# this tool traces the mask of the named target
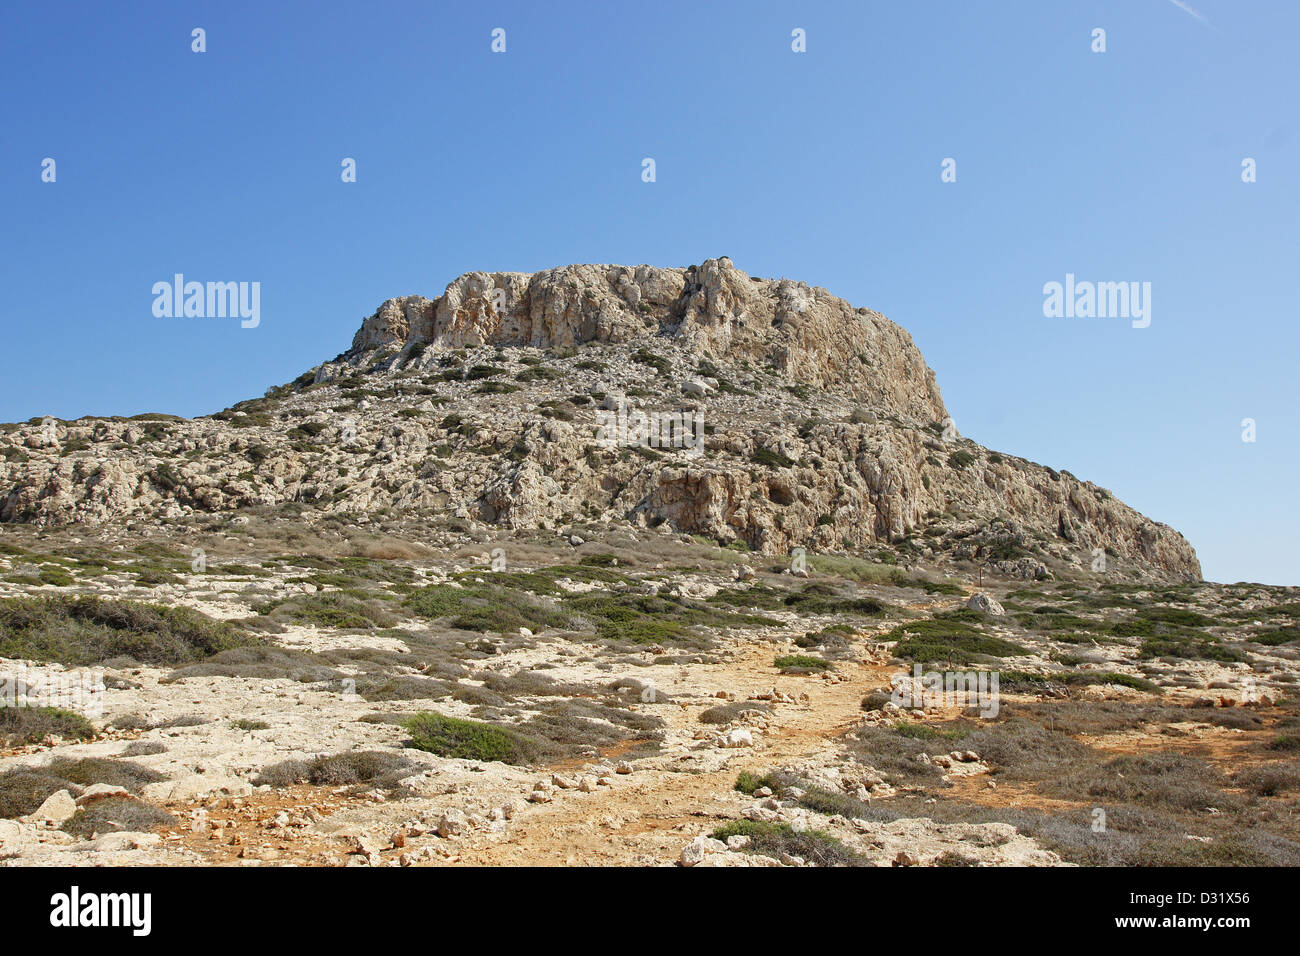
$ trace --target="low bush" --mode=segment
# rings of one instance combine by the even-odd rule
[[[39,743],[49,735],[67,739],[85,740],[94,736],[94,727],[86,718],[74,712],[54,707],[24,707],[0,706],[0,747],[9,748],[26,746]]]
[[[820,672],[832,669],[833,665],[824,659],[805,655],[784,655],[776,657],[773,664],[783,673],[787,674]]]
[[[910,659],[916,662],[945,661],[956,663],[968,663],[980,657],[1002,657],[1029,654],[1027,649],[1013,642],[986,634],[960,619],[937,617],[933,619],[910,622],[898,627],[885,636],[885,640],[897,640],[894,653],[897,657]]]
[[[498,761],[510,764],[525,764],[534,760],[540,751],[536,741],[501,726],[445,716],[434,712],[415,714],[401,726],[411,735],[410,747],[445,757],[485,761]]]
[[[50,774],[84,787],[99,784],[121,787],[132,792],[139,792],[145,785],[165,780],[165,776],[145,766],[117,758],[86,757],[77,759],[69,758],[58,758],[50,762],[45,769]]]
[[[727,724],[739,719],[747,713],[771,713],[771,706],[764,703],[755,701],[735,701],[708,708],[699,715],[699,719],[702,723],[719,725]]]
[[[116,658],[128,658],[141,664],[172,665],[197,661],[226,649],[253,645],[259,641],[232,623],[217,621],[191,609],[136,602],[60,595],[49,597],[0,599],[0,657],[34,660],[76,666],[98,665]]]
[[[252,782],[254,786],[283,787],[298,784],[310,784],[320,786],[363,786],[380,789],[396,789],[399,780],[417,771],[419,766],[400,754],[379,751],[355,751],[320,757],[310,761],[290,760],[266,767]]]
[[[63,824],[62,829],[68,833],[86,838],[112,832],[147,832],[157,827],[175,825],[179,822],[176,817],[157,807],[132,797],[110,797],[93,801]]]
[[[796,856],[819,866],[853,866],[866,864],[864,859],[848,848],[832,835],[816,830],[795,831],[789,824],[744,820],[730,821],[713,832],[712,838],[724,841],[732,836],[746,836],[751,839],[744,851],[779,858],[783,855]]]

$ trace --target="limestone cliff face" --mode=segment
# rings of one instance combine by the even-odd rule
[[[436,301],[415,295],[388,301],[364,321],[352,344],[357,350],[425,344],[438,348],[462,348],[488,345],[525,346],[546,350],[592,342],[618,344],[651,337],[668,337],[689,352],[722,364],[770,364],[792,380],[818,388],[833,389],[889,412],[939,422],[948,417],[934,376],[907,332],[880,314],[853,306],[824,290],[786,279],[772,280],[749,277],[724,257],[687,268],[667,269],[648,266],[572,265],[535,273],[469,273],[453,281]]]
[[[553,529],[620,522],[744,543],[763,553],[843,551],[935,563],[970,562],[1015,577],[1039,577],[1057,568],[1091,569],[1099,560],[1117,578],[1200,579],[1196,552],[1176,531],[1139,514],[1093,483],[1008,454],[993,453],[953,432],[933,374],[906,332],[886,318],[798,282],[750,278],[724,258],[681,269],[580,265],[534,273],[471,273],[454,280],[437,300],[414,296],[389,300],[363,322],[350,351],[259,398],[198,421],[162,416],[6,426],[0,430],[0,521],[100,524],[124,519],[167,522],[196,515],[287,504],[364,521],[378,512],[515,529]],[[698,447],[648,447],[633,428],[609,442],[609,421],[688,412],[706,423]]]

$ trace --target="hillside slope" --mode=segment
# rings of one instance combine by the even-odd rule
[[[139,520],[170,522],[208,513],[293,504],[324,513],[363,515],[387,510],[530,530],[622,521],[733,542],[773,556],[795,550],[860,552],[882,560],[973,563],[1013,577],[1045,577],[1057,566],[1090,567],[1104,559],[1109,573],[1136,578],[1200,580],[1195,551],[1178,532],[1142,516],[1090,482],[1010,455],[993,453],[955,434],[933,374],[907,332],[884,317],[799,282],[751,278],[723,257],[685,270],[580,264],[535,273],[464,274],[435,300],[414,296],[389,300],[363,322],[349,350],[284,386],[207,418],[188,420],[162,415],[4,426],[0,436],[0,520],[41,525]]]

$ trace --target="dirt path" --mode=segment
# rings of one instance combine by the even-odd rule
[[[816,678],[777,675],[772,665],[772,646],[745,647],[724,669],[728,686],[743,692],[771,688],[796,697],[807,692],[808,702],[777,704],[767,730],[758,737],[760,746],[726,751],[729,756],[721,770],[680,770],[646,769],[618,779],[616,787],[590,794],[569,791],[558,794],[553,804],[530,805],[515,817],[505,835],[467,840],[455,862],[462,865],[591,865],[669,863],[677,859],[683,845],[696,835],[711,830],[717,817],[733,815],[743,798],[732,789],[741,770],[759,773],[787,762],[824,752],[834,739],[851,729],[861,717],[860,701],[866,692],[887,683],[891,669],[883,664],[844,662],[837,665],[837,673],[848,679],[833,683]],[[679,710],[670,718],[674,729],[688,737],[699,727],[698,712],[718,701],[707,701]]]
[[[733,817],[751,800],[733,790],[736,777],[743,769],[756,773],[835,749],[834,740],[859,722],[861,698],[870,690],[888,684],[891,667],[862,660],[836,663],[836,683],[813,676],[778,675],[772,661],[787,645],[768,643],[738,644],[725,664],[705,671],[694,669],[663,681],[672,701],[653,709],[665,722],[666,754],[635,762],[635,773],[614,776],[614,784],[591,793],[556,789],[552,803],[522,803],[502,834],[477,829],[451,842],[433,838],[437,856],[418,858],[416,865],[642,865],[674,862],[689,839],[714,828],[718,817]],[[399,829],[414,811],[403,801],[379,806],[328,788],[297,786],[240,799],[171,804],[167,808],[186,822],[161,830],[168,846],[210,864],[238,865],[244,862],[308,865],[340,865],[348,852],[330,831],[275,829],[274,817],[311,810],[322,819],[345,813],[367,831]],[[796,699],[807,693],[808,701],[772,703],[767,729],[755,731],[756,747],[723,750],[692,738],[702,727],[700,712],[724,701],[712,695],[725,689],[732,701],[773,690]],[[574,777],[578,767],[569,765],[536,771],[536,779],[548,779],[554,769]],[[383,852],[383,861],[396,860],[402,850],[395,848]],[[197,810],[206,825],[191,828]]]
[[[588,793],[555,789],[551,803],[526,803],[516,790],[517,811],[503,832],[477,828],[454,840],[424,837],[412,847],[433,846],[436,855],[414,854],[414,865],[521,866],[550,865],[648,865],[676,862],[685,843],[732,817],[753,801],[733,789],[741,770],[757,774],[824,754],[834,763],[837,739],[861,721],[861,699],[870,691],[887,685],[898,668],[870,661],[871,632],[853,641],[862,659],[836,662],[836,682],[813,676],[779,675],[772,661],[790,645],[767,642],[734,644],[724,665],[665,674],[660,682],[670,701],[651,707],[665,723],[664,753],[634,762],[634,773],[614,776],[613,785]],[[231,865],[246,861],[306,865],[338,865],[349,857],[334,828],[276,829],[271,820],[311,809],[320,820],[342,814],[351,820],[348,831],[392,832],[423,811],[403,801],[375,805],[337,789],[297,786],[220,803],[210,814],[211,824],[194,829],[187,825],[203,803],[168,805],[186,823],[163,830],[167,844],[210,863]],[[732,702],[774,690],[798,702],[772,701],[766,728],[754,730],[756,746],[724,750],[694,736],[710,726],[699,721],[702,710],[726,702],[713,695],[724,689]],[[555,768],[538,768],[533,779],[546,780],[556,771],[575,778],[581,769],[571,761]],[[401,848],[383,850],[382,861],[397,861]],[[425,801],[445,808],[457,801]]]

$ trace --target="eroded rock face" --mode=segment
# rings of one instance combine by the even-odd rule
[[[198,514],[294,503],[317,512],[361,516],[380,510],[491,523],[513,529],[552,529],[576,522],[621,522],[745,543],[760,552],[893,550],[900,559],[942,557],[1025,579],[1046,576],[1055,562],[1085,567],[1108,561],[1111,573],[1199,580],[1195,551],[1177,532],[1140,515],[1091,482],[1010,455],[993,453],[955,434],[932,373],[906,332],[884,317],[797,282],[751,278],[723,258],[685,269],[591,265],[569,266],[537,273],[470,273],[455,280],[435,301],[417,295],[387,301],[363,323],[349,352],[266,394],[211,417],[189,421],[166,416],[15,425],[0,432],[0,521],[46,524],[144,519],[163,522]],[[641,412],[700,417],[699,447],[655,447],[610,425]]]
[[[488,345],[521,346],[550,349],[588,343],[627,343],[642,337],[669,336],[691,353],[725,363],[771,363],[793,381],[820,388],[834,387],[892,413],[922,416],[926,421],[941,421],[948,417],[935,378],[907,332],[877,312],[856,308],[825,290],[786,279],[774,280],[752,278],[723,257],[690,268],[664,269],[648,266],[572,265],[535,273],[469,273],[454,280],[436,301],[413,295],[384,302],[362,325],[353,342],[353,349],[402,348],[417,344],[453,349]]]

